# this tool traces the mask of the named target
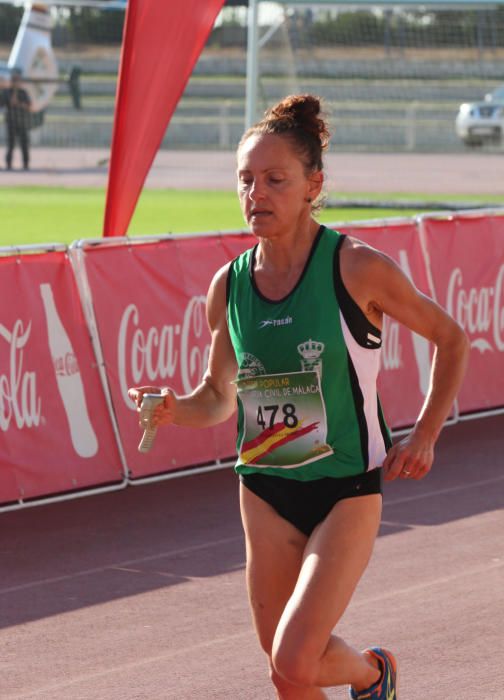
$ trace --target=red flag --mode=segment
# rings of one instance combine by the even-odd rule
[[[154,0],[128,0],[119,73],[104,223],[104,236],[120,236],[125,235],[146,177],[172,115],[221,8],[225,0],[186,0],[182,2]]]

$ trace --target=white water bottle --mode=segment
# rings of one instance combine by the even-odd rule
[[[46,317],[50,352],[53,362],[58,387],[68,421],[72,443],[76,452],[80,457],[87,458],[94,456],[98,449],[98,442],[92,426],[87,408],[83,384],[77,360],[68,336],[56,309],[52,288],[50,284],[40,284],[40,290]]]

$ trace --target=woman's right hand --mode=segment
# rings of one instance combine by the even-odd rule
[[[132,387],[128,389],[128,395],[135,403],[137,407],[137,411],[140,412],[140,410],[144,394],[152,393],[157,394],[162,394],[164,397],[163,402],[154,408],[152,419],[153,424],[157,426],[162,425],[167,425],[173,423],[174,419],[175,406],[176,402],[176,396],[174,392],[167,387],[142,386],[140,387]]]

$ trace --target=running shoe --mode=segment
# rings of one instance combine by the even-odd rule
[[[349,689],[349,697],[353,700],[397,700],[396,683],[397,665],[396,660],[392,653],[383,648],[373,647],[364,651],[373,656],[377,660],[382,671],[382,674],[379,680],[369,688],[358,692],[351,687]]]

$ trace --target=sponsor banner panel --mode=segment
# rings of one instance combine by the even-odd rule
[[[383,326],[381,364],[378,386],[385,416],[390,427],[394,429],[414,424],[428,390],[432,353],[430,343],[395,320],[385,316]],[[396,262],[422,293],[430,294],[428,279],[418,233],[416,221],[402,221],[391,224],[384,224],[377,221],[375,226],[346,225],[338,228],[341,232],[350,235],[387,254]]]
[[[230,259],[219,235],[209,237],[165,240],[131,246],[97,247],[85,249],[85,260],[112,398],[127,462],[133,478],[204,464],[235,454],[236,418],[231,418],[225,425],[207,429],[193,429],[174,426],[160,428],[151,452],[141,454],[137,449],[141,436],[135,407],[127,395],[128,386],[169,386],[178,394],[190,393],[201,380],[207,364],[210,341],[205,309],[206,296],[213,274]]]
[[[0,502],[4,503],[78,489],[105,483],[122,481],[123,474],[110,420],[72,270],[64,252],[46,252],[39,254],[0,257]]]
[[[250,233],[245,231],[236,233],[223,235],[221,239],[221,243],[228,258],[230,260],[236,257],[246,250],[254,246],[257,242],[257,238]]]
[[[433,279],[438,302],[463,326],[471,342],[471,349],[468,370],[459,395],[459,407],[461,412],[469,412],[504,406],[504,216],[466,216],[460,215],[445,220],[425,218],[423,222]]]
[[[205,339],[205,355],[203,359],[199,354],[197,336],[200,332],[199,325],[199,310],[204,314],[208,288],[215,273],[225,264],[255,244],[258,240],[250,234],[231,234],[222,236],[211,237],[210,239],[203,238],[177,239],[176,243],[180,269],[183,275],[185,292],[191,300],[199,299],[197,314],[192,313],[194,342],[191,346],[191,338],[188,339],[191,347],[188,364],[189,376],[183,377],[184,384],[190,391],[198,384],[206,368],[208,356],[210,337],[205,316],[202,317],[201,337]],[[227,421],[217,425],[211,430],[215,452],[209,459],[228,459],[236,454],[236,416],[234,415]]]

